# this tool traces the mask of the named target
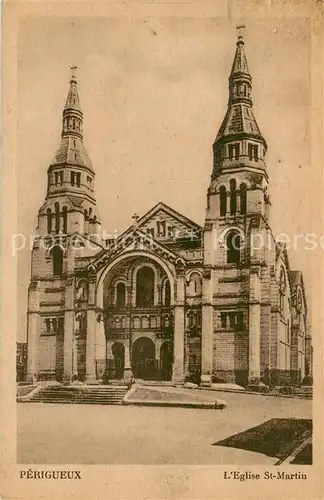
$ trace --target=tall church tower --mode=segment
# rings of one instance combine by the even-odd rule
[[[77,233],[95,237],[99,234],[100,221],[97,213],[94,186],[95,174],[89,157],[83,143],[83,115],[80,105],[76,76],[73,71],[67,98],[63,111],[61,141],[59,147],[47,171],[48,182],[46,200],[39,212],[39,220],[38,229],[40,235],[60,234],[58,233],[69,234]]]
[[[45,367],[44,378],[53,378],[57,380],[69,380],[73,369],[74,310],[74,282],[75,260],[78,256],[94,254],[102,248],[101,239],[100,222],[96,207],[95,190],[95,172],[83,143],[83,114],[81,110],[76,77],[72,68],[71,82],[63,112],[61,142],[47,171],[47,191],[44,203],[38,213],[38,225],[32,251],[31,276],[28,298],[28,349],[27,376],[30,380]]]
[[[267,193],[268,178],[265,160],[267,145],[254,116],[252,97],[252,79],[245,54],[243,37],[240,33],[237,41],[234,59],[229,78],[229,95],[227,111],[213,145],[213,169],[207,195],[207,206],[204,230],[204,265],[202,349],[202,381],[211,378],[226,382],[233,382],[243,385],[258,383],[260,376],[260,328],[270,328],[270,304],[266,301],[262,304],[262,299],[270,285],[265,276],[270,270],[270,255],[264,244],[269,236],[269,197]]]

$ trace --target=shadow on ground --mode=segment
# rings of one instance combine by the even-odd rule
[[[300,445],[312,434],[312,420],[308,419],[286,419],[274,418],[259,425],[220,441],[212,444],[215,446],[221,446],[241,449],[259,453],[271,457],[278,458],[278,460],[285,460]],[[312,444],[309,443],[296,455],[291,464],[299,465],[303,464],[312,465]]]

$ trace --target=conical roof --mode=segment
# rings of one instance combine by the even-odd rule
[[[70,86],[65,105],[64,110],[74,110],[79,112],[82,113],[81,107],[80,106],[80,102],[77,84],[77,81],[75,75],[72,75],[72,77],[70,81]]]
[[[242,75],[240,74],[244,73],[250,76],[246,55],[244,49],[244,43],[243,38],[244,37],[240,36],[237,42],[237,46],[236,51],[234,58],[230,75],[232,77],[237,74]]]
[[[220,128],[217,134],[215,143],[229,136],[245,134],[249,136],[254,136],[259,139],[262,139],[265,145],[266,144],[256,120],[253,111],[253,105],[251,96],[252,88],[252,78],[249,71],[247,59],[244,48],[243,36],[239,36],[232,66],[229,78],[229,93],[228,108]]]

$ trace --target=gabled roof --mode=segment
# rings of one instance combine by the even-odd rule
[[[291,280],[292,287],[295,287],[298,283],[300,279],[301,273],[302,275],[301,271],[292,271],[290,272]]]
[[[202,227],[185,216],[181,214],[169,206],[162,202],[158,202],[154,207],[141,217],[139,219],[137,222],[138,227],[140,227],[156,214],[160,211],[164,212],[168,215],[172,217],[185,225],[195,228],[197,230],[202,229]]]
[[[288,255],[287,248],[285,244],[280,242],[277,242],[276,247],[276,261],[278,261],[281,257],[284,262],[286,269],[287,274],[289,281],[290,289],[292,289],[291,276],[290,266],[289,261]]]
[[[303,275],[301,271],[290,271],[292,292],[295,293],[299,285],[302,291],[305,308],[307,311],[307,304],[305,288],[304,284]]]

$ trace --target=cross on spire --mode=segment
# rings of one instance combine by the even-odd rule
[[[241,24],[242,25],[238,25],[237,24],[236,29],[238,33],[238,39],[243,39],[244,29],[245,31],[245,25]]]
[[[78,67],[75,65],[74,65],[70,67],[71,72],[71,76],[72,80],[76,80],[76,71]]]

